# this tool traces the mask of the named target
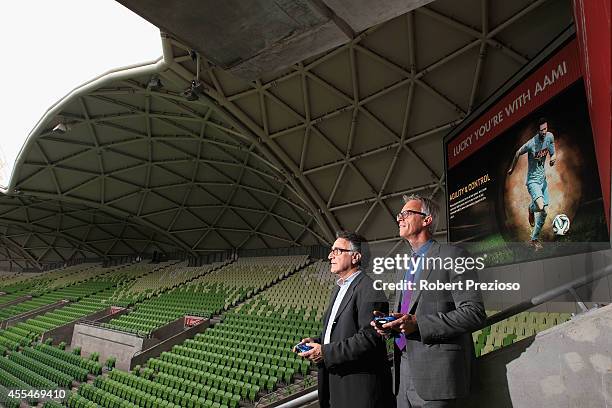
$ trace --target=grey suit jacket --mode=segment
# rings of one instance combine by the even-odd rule
[[[486,318],[480,291],[465,290],[465,281],[478,279],[474,270],[460,274],[437,263],[430,268],[423,267],[419,279],[434,282],[438,281],[442,283],[464,282],[464,290],[419,290],[417,281],[417,289],[412,294],[408,313],[416,315],[418,331],[408,335],[404,355],[395,346],[394,371],[394,382],[396,394],[399,387],[399,382],[411,379],[419,396],[426,400],[454,399],[469,395],[472,364],[475,357],[471,332],[481,327]],[[426,258],[450,258],[455,259],[468,256],[467,252],[457,247],[434,241],[426,254]],[[408,378],[399,378],[399,364],[408,363]],[[397,291],[393,311],[399,311],[401,292]],[[403,279],[405,271],[398,271],[396,281]]]

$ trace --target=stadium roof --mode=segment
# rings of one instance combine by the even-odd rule
[[[234,52],[225,70],[211,45],[190,43],[180,31],[189,15],[174,15],[162,35],[163,56],[156,62],[118,69],[87,82],[50,108],[29,136],[19,156],[7,191],[0,198],[0,267],[38,267],[44,263],[66,260],[73,256],[119,256],[144,252],[180,250],[192,255],[232,248],[271,248],[332,242],[334,229],[356,230],[375,242],[397,242],[394,216],[401,204],[401,195],[412,192],[430,195],[444,205],[442,137],[573,22],[569,0],[493,2],[439,0],[372,27],[363,27],[350,18],[329,12],[319,24],[331,19],[345,37],[338,46],[336,38],[312,57],[307,43],[299,45],[300,52],[281,57],[271,74],[268,55],[279,55],[278,43]],[[234,12],[232,24],[215,24],[216,37],[235,45],[244,35],[233,28],[250,18],[248,11]],[[188,101],[183,93],[197,74],[192,49],[199,51],[201,92],[198,100]],[[438,232],[443,239],[446,230],[442,219]],[[160,78],[163,87],[156,88],[153,78]],[[271,25],[262,20],[262,30]]]

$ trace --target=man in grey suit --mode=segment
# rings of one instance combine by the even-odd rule
[[[397,281],[404,279],[415,283],[414,290],[397,291],[393,312],[397,320],[376,328],[380,335],[395,335],[394,383],[398,408],[442,408],[458,406],[458,400],[467,396],[470,391],[470,382],[474,351],[471,333],[483,324],[486,317],[480,291],[466,289],[465,283],[469,280],[477,281],[475,270],[466,270],[461,273],[447,266],[448,262],[428,262],[439,258],[443,260],[465,258],[468,253],[457,247],[439,243],[432,239],[436,226],[439,212],[438,207],[431,199],[416,195],[404,196],[405,205],[397,216],[400,236],[407,240],[412,248],[414,261],[421,257],[421,262],[412,262],[408,271],[398,271]],[[450,290],[420,290],[420,283],[422,281],[454,284]]]
[[[367,408],[379,408],[393,405],[391,372],[384,341],[370,325],[374,310],[388,311],[388,303],[384,293],[373,288],[373,281],[362,269],[362,265],[367,264],[364,239],[357,234],[345,232],[339,232],[328,257],[331,271],[338,278],[337,283],[332,292],[330,302],[323,319],[323,332],[319,339],[307,338],[300,342],[313,348],[299,355],[318,364],[318,395],[320,408]]]

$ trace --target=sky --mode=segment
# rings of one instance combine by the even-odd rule
[[[0,80],[2,84],[2,93],[0,109],[2,124],[0,135],[0,186],[7,186],[15,160],[28,135],[48,108],[79,85],[109,70],[133,64],[155,60],[162,55],[160,34],[157,28],[114,0],[20,0],[15,2],[5,2],[0,13],[0,33],[4,55],[0,60]]]

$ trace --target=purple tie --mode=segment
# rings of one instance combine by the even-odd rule
[[[405,314],[409,313],[409,308],[412,292],[412,291],[407,288],[402,292],[402,300],[400,309],[400,313]],[[405,349],[406,343],[405,335],[402,333],[399,337],[395,339],[396,344],[401,352]],[[404,279],[408,282],[413,282],[416,274],[411,272],[411,267],[407,269],[408,279]],[[417,261],[416,260],[416,256],[413,256],[413,260]]]

